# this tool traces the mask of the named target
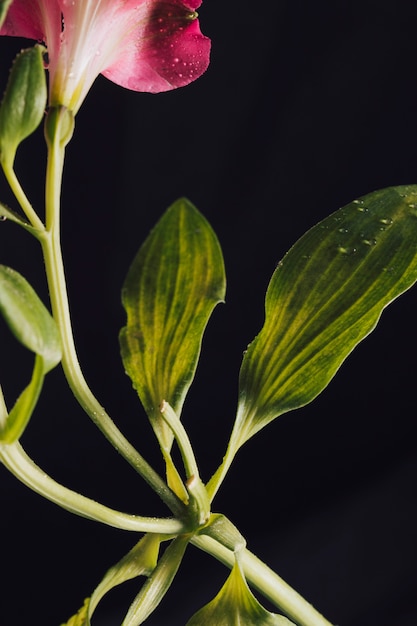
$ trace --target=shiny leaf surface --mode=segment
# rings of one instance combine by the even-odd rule
[[[309,403],[325,388],[344,360],[357,344],[373,330],[384,308],[393,300],[413,285],[417,278],[417,186],[403,186],[374,192],[355,201],[328,217],[305,234],[286,255],[275,271],[267,291],[265,324],[260,333],[250,345],[244,357],[240,375],[240,392],[238,414],[230,446],[235,450],[270,421],[281,414]]]
[[[151,233],[136,257],[130,269],[123,288],[122,297],[127,314],[127,324],[120,334],[121,350],[124,366],[149,416],[163,448],[169,449],[172,441],[172,433],[161,417],[159,409],[162,401],[167,400],[179,417],[185,396],[194,376],[204,330],[215,305],[224,299],[225,281],[223,258],[217,238],[206,220],[189,201],[182,199],[171,206]]]

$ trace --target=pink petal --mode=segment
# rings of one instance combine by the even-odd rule
[[[33,39],[44,42],[48,35],[55,31],[58,38],[61,27],[61,14],[60,9],[56,0],[14,0],[8,11],[4,25],[0,31],[0,35],[5,35]]]
[[[42,17],[38,2],[35,0],[15,0],[9,9],[4,25],[0,31],[0,35],[4,35],[15,36],[39,40],[43,40],[45,35],[42,21]]]
[[[209,64],[210,40],[201,34],[198,19],[190,19],[190,13],[201,4],[200,0],[182,0],[161,1],[157,0],[151,9],[145,27],[138,25],[123,42],[114,61],[101,72],[112,81],[126,88],[137,91],[154,93],[166,91],[189,84],[203,74]]]

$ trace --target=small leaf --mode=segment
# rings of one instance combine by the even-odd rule
[[[209,603],[201,609],[187,622],[187,626],[294,626],[293,622],[282,616],[268,612],[257,600],[253,595],[248,586],[237,561],[226,582],[216,597]]]
[[[9,220],[21,226],[26,230],[35,236],[39,235],[38,234],[38,230],[32,226],[27,222],[18,214],[12,210],[8,207],[1,203],[0,204],[0,220]]]
[[[46,373],[58,364],[61,359],[61,345],[59,333],[54,320],[27,281],[19,274],[10,268],[0,265],[0,311],[13,334],[22,344],[36,355],[31,381],[20,395],[7,418],[0,419],[0,441],[10,444],[20,438],[23,433],[37,403]]]
[[[10,444],[19,439],[22,435],[30,419],[38,401],[43,385],[45,375],[43,361],[41,357],[37,355],[35,360],[35,364],[30,383],[19,396],[6,420],[3,420],[4,427],[0,425],[0,442]]]
[[[149,576],[157,564],[160,544],[161,540],[159,535],[151,534],[146,534],[134,547],[128,554],[115,565],[109,569],[101,582],[97,587],[90,598],[86,599],[83,606],[67,623],[61,626],[90,626],[90,621],[97,606],[104,596],[115,587],[127,581],[140,576]]]
[[[351,203],[330,216],[307,232],[286,255],[275,271],[266,294],[266,317],[264,327],[249,347],[244,357],[240,375],[240,391],[238,415],[231,440],[231,448],[235,450],[276,416],[309,403],[325,388],[344,360],[357,344],[373,330],[384,308],[393,300],[413,285],[417,279],[417,186],[404,186],[377,191]]]
[[[43,56],[44,47],[36,44],[34,47],[24,50],[18,54],[12,67],[4,96],[0,106],[0,161],[12,165],[18,145],[37,129],[41,122],[44,114],[47,101],[47,92],[45,71],[43,63]]]
[[[170,587],[180,565],[190,538],[186,536],[177,536],[167,548],[137,596],[131,605],[127,614],[123,622],[122,626],[138,626],[144,622],[147,618],[156,608],[162,600]]]
[[[60,336],[54,320],[29,283],[16,271],[0,264],[0,311],[13,334],[29,350],[43,358],[45,374],[58,364],[62,357]]]
[[[127,324],[120,334],[121,351],[125,369],[138,393],[163,448],[168,451],[172,443],[172,432],[161,417],[159,407],[164,399],[169,403],[179,417],[185,396],[193,379],[199,355],[203,333],[215,305],[224,299],[225,281],[223,260],[218,240],[206,220],[188,200],[182,199],[172,205],[161,219],[139,251],[127,275],[122,294],[123,304],[127,313]]]
[[[86,598],[83,605],[75,615],[71,617],[68,621],[60,626],[89,626],[88,615],[88,610],[90,599]]]

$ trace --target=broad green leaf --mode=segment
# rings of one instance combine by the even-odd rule
[[[123,288],[122,299],[127,315],[127,324],[120,334],[121,353],[125,369],[138,393],[163,448],[168,451],[172,443],[172,433],[160,415],[159,407],[164,400],[172,406],[176,414],[180,415],[185,396],[193,379],[199,355],[203,333],[215,305],[224,299],[225,287],[224,265],[220,246],[213,231],[205,219],[187,199],[180,199],[169,208],[142,246],[129,271]]]
[[[17,56],[12,67],[4,96],[0,106],[0,161],[9,165],[13,163],[16,151],[20,143],[37,129],[43,118],[47,101],[47,91],[45,71],[43,61],[44,46],[36,45],[34,47],[24,50]]]
[[[0,311],[13,334],[26,348],[35,353],[35,363],[30,383],[20,395],[7,418],[0,421],[0,442],[11,443],[21,436],[33,412],[38,400],[46,373],[58,364],[61,359],[61,345],[59,333],[54,320],[30,285],[20,274],[8,267],[0,266]]]
[[[8,9],[12,2],[12,0],[0,0],[0,28],[1,28],[4,22],[7,15]]]
[[[187,626],[294,626],[293,622],[282,616],[269,612],[259,603],[250,590],[243,575],[238,562],[236,562],[226,582],[216,597],[209,603],[201,609],[187,622]]]
[[[417,186],[404,186],[377,191],[354,201],[330,216],[307,232],[290,250],[276,269],[267,291],[265,323],[260,333],[250,345],[244,357],[240,375],[240,390],[238,414],[230,445],[234,451],[255,433],[280,414],[302,406],[310,402],[325,388],[344,360],[357,344],[374,329],[383,310],[390,302],[412,286],[417,279]]]
[[[140,576],[149,576],[157,564],[159,550],[161,539],[159,535],[153,534],[146,534],[134,547],[128,554],[115,565],[109,569],[101,582],[97,587],[90,598],[86,599],[83,606],[67,623],[61,626],[90,626],[91,619],[97,606],[104,596],[115,587],[127,581]]]

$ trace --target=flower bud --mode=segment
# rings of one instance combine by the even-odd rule
[[[24,50],[17,56],[12,67],[4,96],[0,106],[0,162],[12,164],[14,160],[16,151],[20,143],[37,129],[42,120],[45,110],[47,99],[47,89],[43,58],[44,46],[37,45],[32,48]]]

